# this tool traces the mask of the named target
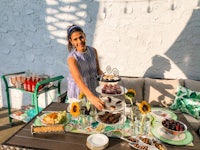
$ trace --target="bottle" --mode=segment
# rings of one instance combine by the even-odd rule
[[[27,91],[32,92],[32,81],[31,77],[28,77],[27,82]]]
[[[36,79],[33,79],[32,82],[32,92],[34,92],[35,88],[37,82]]]
[[[23,86],[24,86],[24,90],[27,91],[27,78],[25,76],[25,80]]]

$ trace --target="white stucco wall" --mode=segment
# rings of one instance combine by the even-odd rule
[[[68,53],[66,47],[66,26],[73,24],[77,24],[84,28],[87,35],[88,45],[92,45],[98,50],[100,63],[103,70],[109,65],[118,68],[120,75],[127,76],[144,76],[167,78],[181,78],[200,79],[200,10],[199,8],[200,4],[200,0],[169,0],[165,1],[151,0],[83,0],[59,0],[61,1],[52,0],[40,1],[36,0],[1,0],[0,11],[0,74],[4,74],[22,71],[30,70],[34,73],[40,74],[44,73],[52,76],[61,75],[66,76],[62,83],[62,92],[66,90],[68,69],[66,63],[66,58]],[[13,107],[18,108],[22,105],[30,103],[30,95],[13,90],[11,103]],[[0,107],[7,106],[6,102],[5,87],[1,79],[0,94]],[[40,97],[40,105],[44,106],[49,103],[55,94],[52,95],[48,98]],[[44,99],[48,99],[44,104]]]

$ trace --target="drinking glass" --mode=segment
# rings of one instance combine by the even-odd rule
[[[17,83],[16,76],[12,76],[10,79],[13,86],[16,87],[16,81]]]

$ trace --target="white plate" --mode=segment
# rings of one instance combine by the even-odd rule
[[[27,116],[27,114],[23,113],[25,114],[22,114],[18,116],[14,114],[10,114],[10,117],[17,120],[23,121]]]
[[[126,121],[126,116],[125,116],[121,114],[121,116],[118,122],[117,123],[109,124],[105,123],[101,121],[98,115],[104,114],[106,112],[99,112],[96,116],[96,121],[105,125],[109,126],[113,126],[117,125],[122,124]]]
[[[106,96],[104,97],[100,97],[101,100],[104,101],[106,107],[102,110],[105,111],[119,111],[123,110],[123,109],[125,105],[124,101],[114,97],[110,97],[111,101],[112,102],[109,102],[109,98]],[[120,102],[121,100],[121,104],[119,105],[117,105],[117,102]],[[116,108],[112,109],[112,107],[113,106]]]
[[[109,140],[107,136],[103,134],[93,134],[89,136],[88,135],[87,141],[89,144],[90,145],[94,148],[96,147],[97,148],[106,146],[108,144]]]
[[[104,86],[105,85],[101,85],[96,88],[96,92],[100,93],[102,95],[109,96],[113,96],[122,95],[126,93],[127,91],[128,90],[124,87],[120,86],[122,92],[119,94],[110,94],[102,93],[102,89]]]
[[[158,120],[163,120],[169,118],[167,119],[172,119],[176,120],[177,118],[176,114],[173,113],[173,111],[163,108],[156,107],[152,107],[151,110],[150,114],[152,114],[155,119]]]

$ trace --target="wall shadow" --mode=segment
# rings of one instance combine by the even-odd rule
[[[194,9],[191,17],[187,23],[183,31],[182,32],[173,44],[168,50],[165,54],[166,56],[172,60],[175,64],[185,75],[188,79],[200,80],[200,75],[199,77],[200,71],[200,39],[200,8],[199,10],[200,4],[200,0],[199,0],[196,9]]]
[[[143,76],[143,77],[156,78],[164,78],[164,74],[166,71],[170,71],[171,67],[170,61],[166,58],[163,57],[159,55],[154,55],[156,56],[152,57],[152,66],[147,69]]]
[[[156,97],[156,101],[151,101],[150,105],[151,103],[152,107],[153,105],[157,106],[161,104],[165,106],[170,105],[164,101],[163,100],[167,98],[170,99],[174,99],[174,95],[169,92],[172,88],[173,90],[173,86],[164,82],[162,82],[154,80],[151,83],[151,79],[144,79],[148,82],[145,86],[145,91],[150,91],[145,93],[147,93],[146,98],[149,99],[150,97],[150,92],[152,95],[152,91],[155,93],[157,93],[158,97]],[[152,59],[152,66],[147,69],[143,77],[148,78],[164,79],[164,74],[166,71],[170,71],[171,67],[170,61],[166,58],[163,57],[159,55],[155,55]],[[170,103],[171,105],[171,102]]]

